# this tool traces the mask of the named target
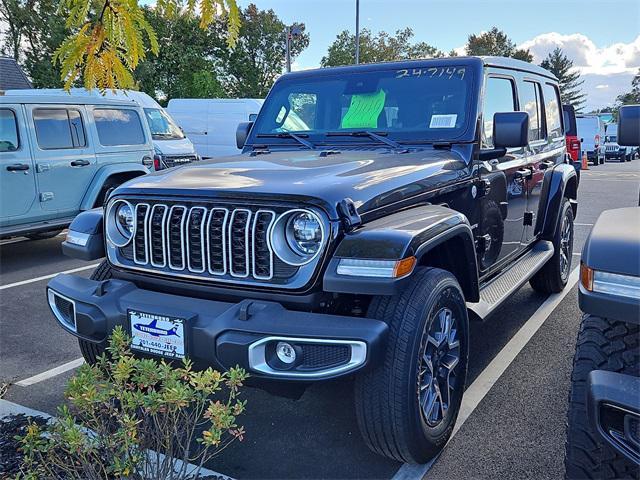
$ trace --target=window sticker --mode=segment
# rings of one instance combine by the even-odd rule
[[[457,119],[457,114],[438,114],[436,115],[432,115],[430,122],[429,128],[455,128]]]
[[[356,94],[352,95],[350,105],[346,113],[341,122],[341,128],[345,129],[356,128],[377,128],[378,124],[378,118],[383,109],[385,104],[386,94],[383,89],[373,94]]]

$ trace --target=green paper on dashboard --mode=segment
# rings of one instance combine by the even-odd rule
[[[372,94],[356,94],[352,95],[350,107],[341,121],[341,128],[347,129],[356,128],[377,128],[378,124],[378,118],[385,105],[386,93],[382,90]]]

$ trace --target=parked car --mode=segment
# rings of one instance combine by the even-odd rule
[[[355,406],[361,433],[372,451],[405,462],[426,462],[441,450],[453,430],[464,392],[469,356],[469,319],[486,319],[527,281],[540,293],[560,292],[567,283],[572,255],[574,218],[577,210],[576,170],[567,163],[558,81],[551,73],[533,64],[500,57],[461,57],[327,68],[283,75],[275,83],[255,121],[238,126],[237,141],[243,153],[157,173],[114,190],[105,210],[78,215],[62,248],[71,256],[90,260],[108,256],[91,278],[60,274],[48,284],[49,306],[61,326],[77,337],[85,359],[92,364],[104,350],[109,333],[118,324],[130,331],[134,353],[172,359],[188,356],[198,365],[225,369],[237,364],[248,370],[255,383],[271,384],[270,390],[283,393],[293,386],[345,376],[355,376]],[[292,114],[298,131],[284,127]]]
[[[580,115],[576,115],[578,136],[581,140],[583,151],[586,151],[588,161],[596,165],[604,164],[605,158],[604,138],[605,134],[604,122],[596,115]]]
[[[216,156],[237,154],[241,151],[236,146],[235,135],[238,123],[252,121],[258,113],[263,103],[263,99],[170,99],[167,109],[193,142],[198,153],[204,158],[211,158]]]
[[[584,314],[578,336],[574,362],[568,416],[565,464],[567,479],[596,478],[601,479],[640,478],[640,236],[638,232],[640,224],[640,206],[605,211],[599,217],[585,243],[581,258],[579,296],[580,307]],[[621,145],[640,146],[640,105],[622,107],[619,111],[619,137]]]
[[[34,239],[45,238],[56,235],[70,223],[79,212],[102,205],[108,191],[130,179],[148,173],[153,164],[153,149],[150,133],[141,108],[134,103],[99,98],[83,97],[71,98],[67,95],[45,96],[13,95],[0,97],[0,238],[19,235],[24,235]]]
[[[8,90],[5,94],[10,96],[15,95],[69,95],[73,98],[80,96],[87,96],[97,98],[113,98],[123,101],[133,101],[143,108],[145,114],[145,118],[151,132],[154,149],[154,169],[159,170],[200,160],[196,152],[193,144],[167,112],[151,97],[143,92],[132,90],[122,90],[101,92],[97,90],[87,90],[83,88],[72,88],[69,92],[59,89]]]
[[[563,117],[565,129],[567,152],[578,175],[578,182],[580,178],[580,173],[582,166],[582,154],[581,141],[578,136],[575,110],[572,105],[563,105]]]
[[[618,125],[615,123],[610,123],[606,125],[605,143],[606,159],[618,159],[620,162],[631,161],[634,154],[635,148],[628,146],[622,146],[618,144],[617,135]]]

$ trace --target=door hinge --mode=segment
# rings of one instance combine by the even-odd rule
[[[533,225],[534,213],[535,212],[530,211],[526,211],[524,214],[523,224],[526,226],[530,226]]]
[[[50,201],[54,199],[54,193],[52,192],[41,192],[39,198],[40,198],[40,202],[45,202]]]

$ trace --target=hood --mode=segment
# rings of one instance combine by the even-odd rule
[[[336,205],[345,198],[353,199],[360,214],[418,195],[424,194],[470,176],[470,169],[464,159],[468,152],[452,150],[436,150],[430,148],[406,153],[395,153],[387,149],[352,150],[328,155],[318,150],[275,151],[251,157],[248,153],[189,164],[182,167],[165,170],[131,180],[117,190],[118,194],[143,194],[180,197],[189,196],[241,199],[292,201],[312,203],[323,207],[332,218],[337,218]]]
[[[156,149],[159,150],[162,155],[190,155],[195,154],[194,144],[186,137],[182,139],[153,140],[153,144]]]

